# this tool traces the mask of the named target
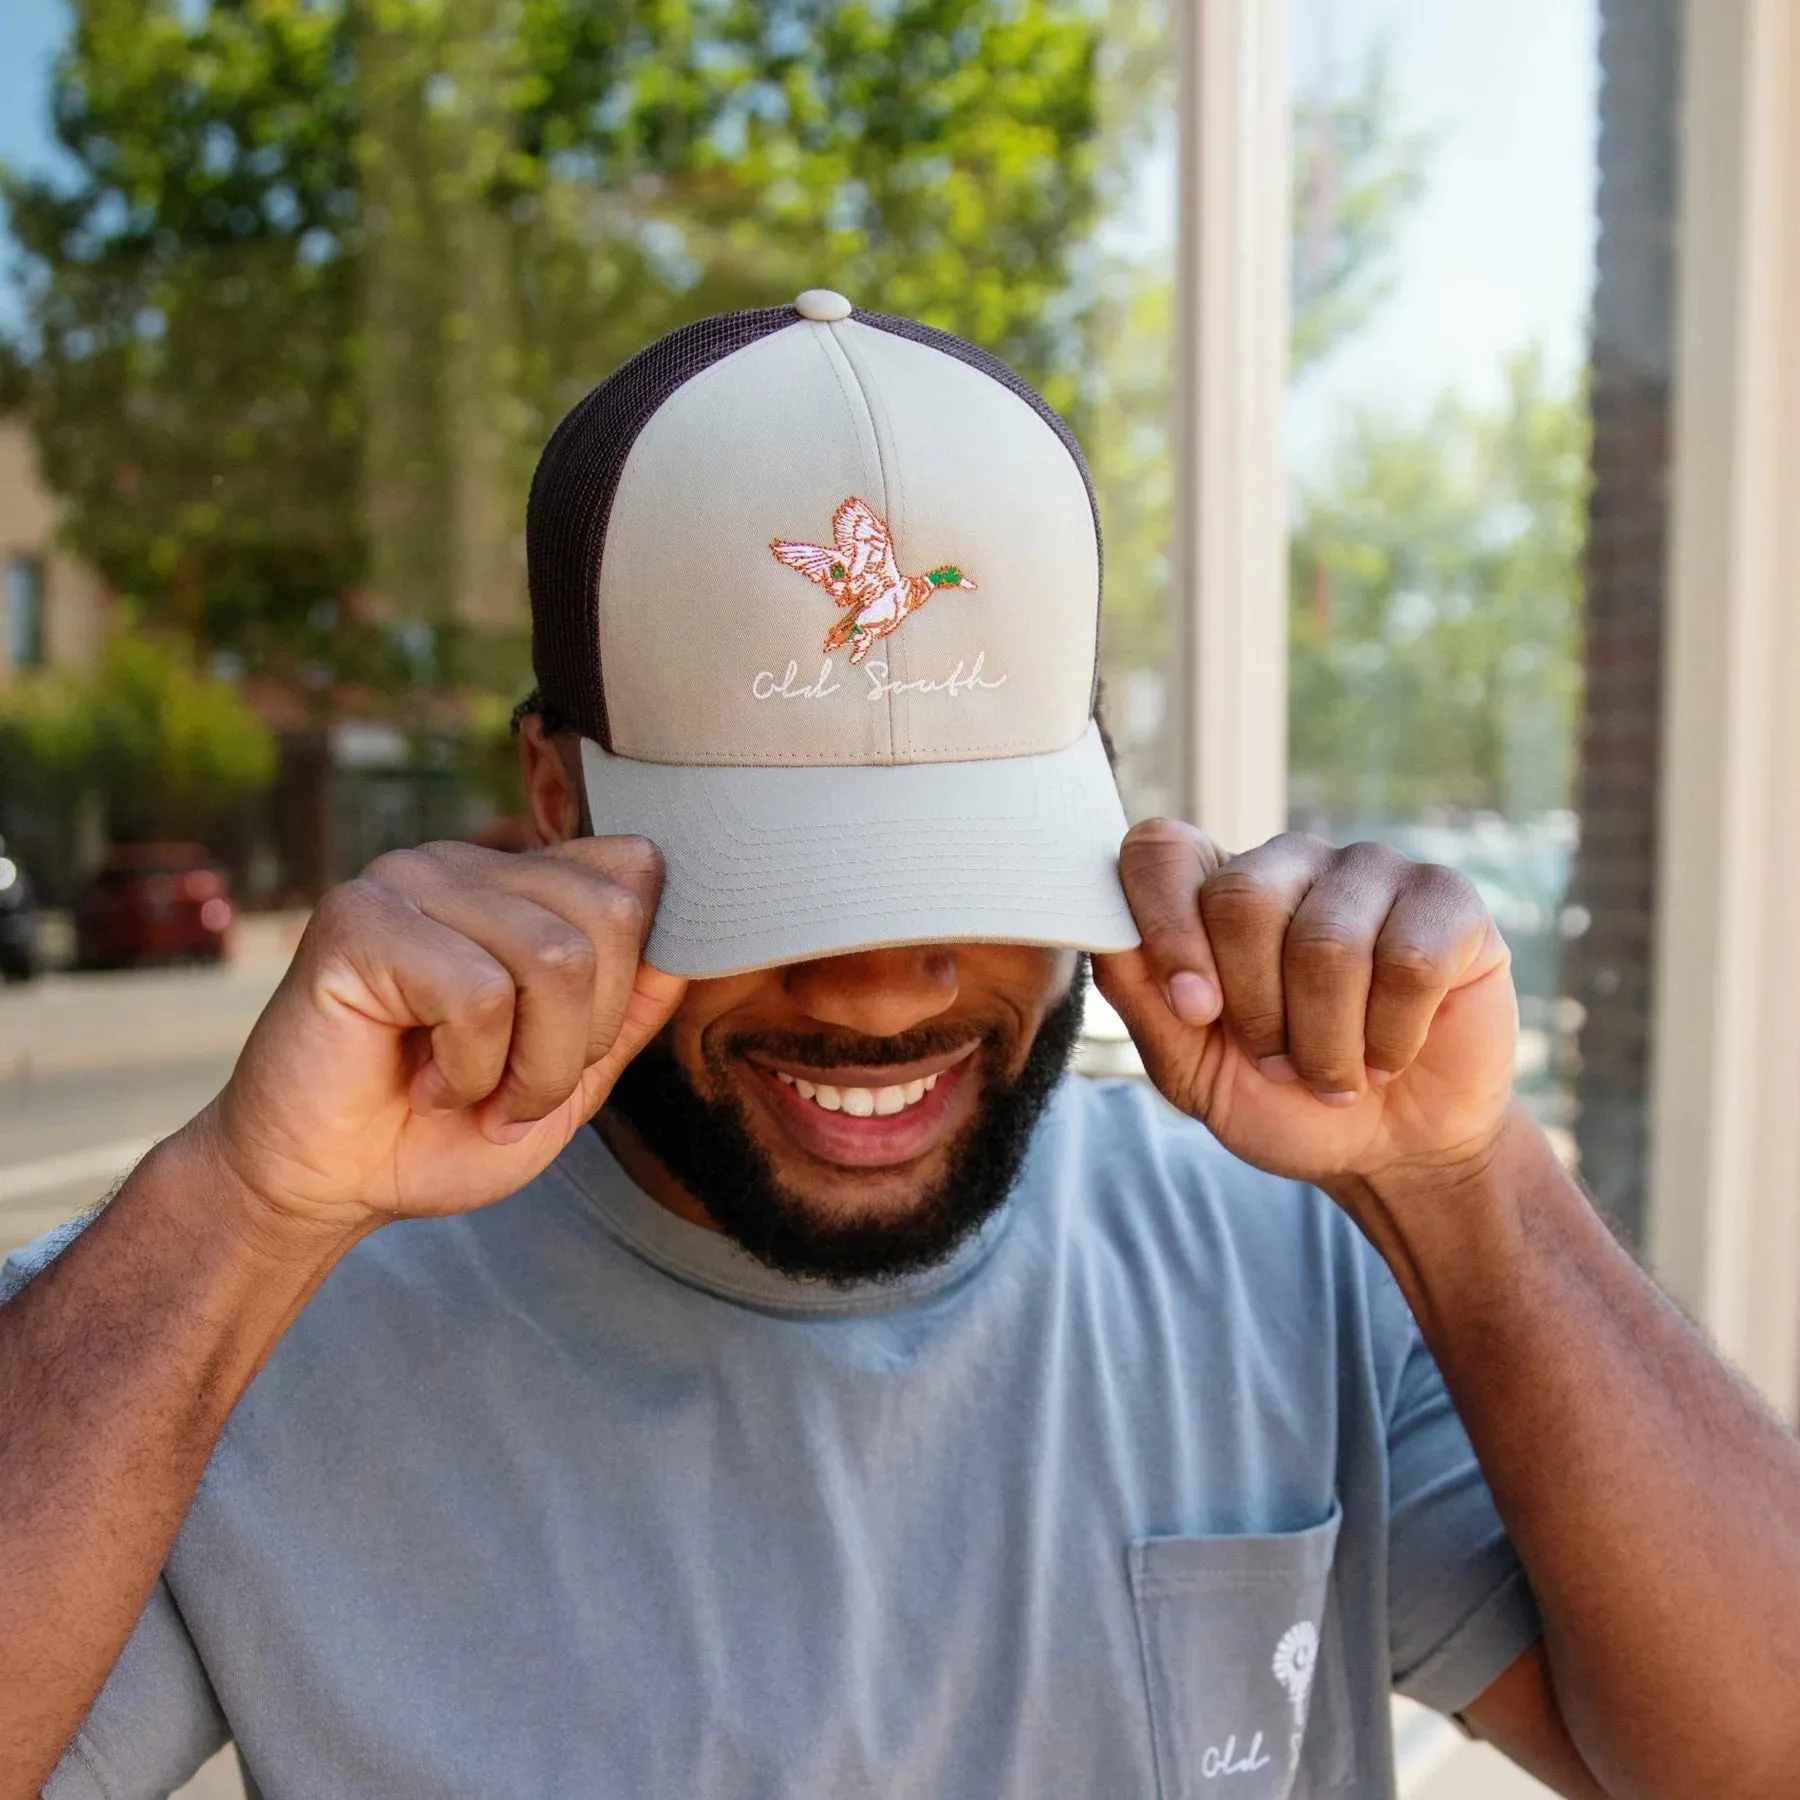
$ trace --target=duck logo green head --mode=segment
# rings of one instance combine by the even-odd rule
[[[940,588],[976,589],[977,584],[955,565],[940,565],[924,575],[901,574],[887,523],[863,500],[850,496],[839,505],[833,520],[833,546],[786,540],[772,540],[771,549],[776,559],[824,588],[840,609],[840,618],[824,639],[823,648],[827,656],[850,644],[849,662],[860,664],[876,642],[894,631]]]

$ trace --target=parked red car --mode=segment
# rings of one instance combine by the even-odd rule
[[[220,962],[227,953],[228,934],[234,915],[224,875],[212,865],[203,845],[163,843],[116,847],[79,897],[76,910],[78,964],[87,968],[112,968],[150,962]]]

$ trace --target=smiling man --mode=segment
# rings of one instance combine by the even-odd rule
[[[821,293],[678,331],[623,368],[570,413],[539,464],[528,529],[538,691],[521,711],[534,854],[441,845],[390,855],[326,898],[222,1095],[145,1160],[98,1219],[18,1259],[0,1321],[0,1799],[163,1796],[229,1739],[263,1796],[1014,1797],[1274,1800],[1392,1793],[1391,1690],[1458,1715],[1568,1797],[1770,1800],[1800,1792],[1800,1451],[1612,1241],[1509,1093],[1516,1015],[1505,946],[1467,883],[1383,851],[1287,837],[1231,858],[1188,824],[1124,825],[1094,713],[1100,542],[1080,450],[1038,396],[970,345]],[[1088,957],[1141,1050],[1151,1084],[1067,1079]]]

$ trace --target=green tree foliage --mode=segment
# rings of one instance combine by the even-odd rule
[[[1378,54],[1367,63],[1358,86],[1344,96],[1298,99],[1294,111],[1294,201],[1290,352],[1293,374],[1299,378],[1363,325],[1386,293],[1391,279],[1394,229],[1420,193],[1424,140],[1395,130],[1386,60]]]
[[[316,601],[351,584],[361,560],[354,401],[348,381],[353,292],[350,268],[332,251],[354,205],[341,31],[304,4],[218,9],[190,26],[177,5],[85,0],[53,87],[54,127],[81,176],[6,183],[9,219],[25,263],[32,331],[24,350],[24,399],[51,483],[74,503],[68,533],[78,550],[156,618],[203,640],[262,659],[306,625]]]
[[[29,279],[31,335],[19,348],[22,393],[52,484],[71,500],[70,541],[154,619],[323,692],[345,679],[394,688],[426,671],[433,637],[395,632],[396,623],[520,634],[519,518],[532,454],[562,410],[633,348],[683,320],[822,283],[961,331],[1055,381],[1069,255],[1093,217],[1094,15],[1080,0],[123,0],[75,0],[75,31],[56,72],[55,125],[78,179],[7,180],[4,196]],[[501,684],[516,677],[488,657],[473,672]]]
[[[16,806],[48,815],[66,812],[92,795],[101,801],[109,834],[117,842],[200,835],[224,807],[270,783],[276,756],[270,733],[228,684],[194,675],[173,646],[144,636],[119,634],[96,665],[17,679],[0,692],[0,788]]]
[[[1489,411],[1446,399],[1417,425],[1366,416],[1354,424],[1330,470],[1296,498],[1291,544],[1290,752],[1295,794],[1302,804],[1335,815],[1413,816],[1426,809],[1488,810],[1526,818],[1567,804],[1580,693],[1581,559],[1588,480],[1588,423],[1584,396],[1555,391],[1536,355],[1512,362],[1503,403]]]
[[[80,0],[55,87],[55,124],[78,178],[5,183],[31,302],[10,391],[29,414],[76,544],[153,621],[328,698],[349,681],[388,692],[445,675],[516,693],[524,633],[518,524],[531,463],[548,428],[584,389],[647,339],[695,315],[784,299],[818,281],[986,342],[1042,383],[1087,441],[1107,529],[1108,670],[1159,669],[1166,659],[1173,297],[1169,231],[1128,225],[1157,199],[1143,172],[1171,156],[1173,0],[554,0]],[[1395,804],[1555,804],[1571,732],[1582,457],[1579,412],[1522,363],[1501,416],[1447,404],[1419,429],[1360,424],[1326,482],[1297,498],[1294,558],[1294,765],[1321,804],[1352,806],[1378,788]],[[1354,332],[1385,291],[1393,232],[1419,185],[1421,144],[1394,131],[1380,62],[1346,93],[1296,109],[1294,362],[1304,372]]]

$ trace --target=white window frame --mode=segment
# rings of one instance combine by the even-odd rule
[[[1291,109],[1287,55],[1289,0],[1177,0],[1179,141],[1172,594],[1174,781],[1177,810],[1235,851],[1261,843],[1285,826],[1287,766],[1287,532],[1282,427],[1289,362]]]
[[[1648,1250],[1657,1274],[1789,1421],[1800,1415],[1800,943],[1800,708],[1793,691],[1800,653],[1800,213],[1800,16],[1790,0],[1687,0],[1672,510],[1654,991]]]
[[[1789,1420],[1800,1418],[1800,894],[1800,602],[1800,258],[1800,11],[1791,0],[1685,0],[1682,195],[1653,1020],[1648,1248],[1655,1272]],[[1288,370],[1291,116],[1287,62],[1290,0],[1179,0],[1179,196],[1173,581],[1174,792],[1181,812],[1236,850],[1282,830],[1286,820],[1287,553],[1281,425]]]

